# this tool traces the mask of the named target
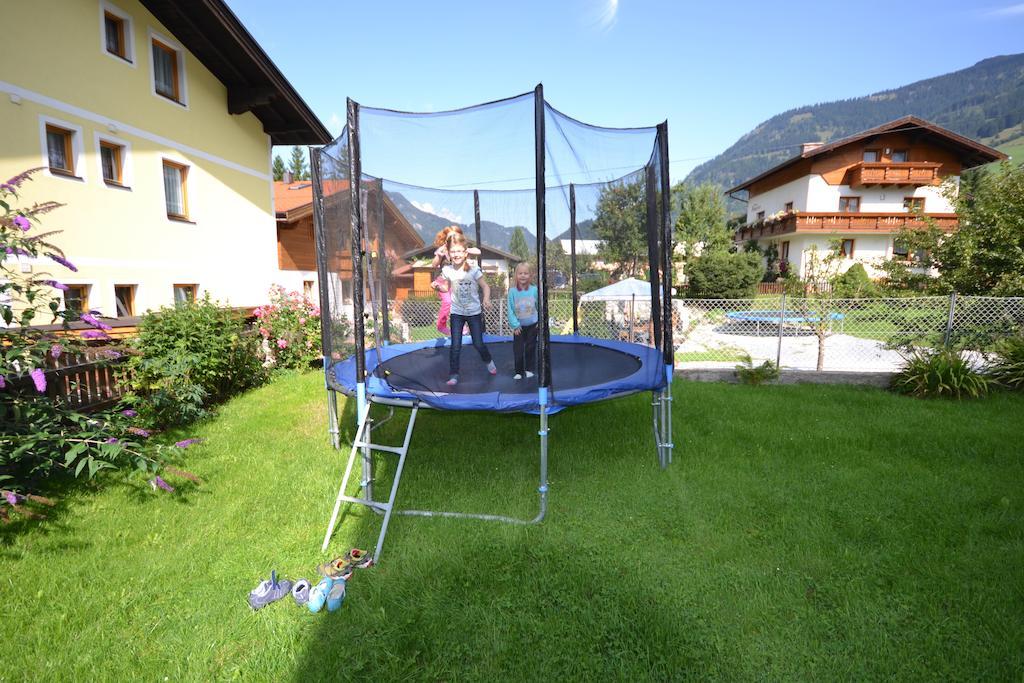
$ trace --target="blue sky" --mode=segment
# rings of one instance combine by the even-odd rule
[[[227,0],[229,5],[309,105],[335,135],[342,131],[346,96],[368,106],[417,111],[450,109],[524,93],[543,81],[548,102],[571,116],[603,126],[643,126],[669,119],[672,181],[681,180],[695,165],[719,153],[759,123],[784,110],[813,103],[860,96],[970,66],[983,58],[1024,51],[1024,3],[995,0],[932,0],[928,3],[864,0],[856,3],[817,1],[578,0],[341,2],[337,0]],[[275,150],[287,159],[289,147]]]

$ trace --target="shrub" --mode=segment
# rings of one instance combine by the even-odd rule
[[[993,349],[995,357],[988,367],[988,374],[993,381],[1000,385],[1013,390],[1024,390],[1024,334],[1017,334],[1016,336],[1008,337],[996,342]]]
[[[752,298],[756,295],[757,286],[764,274],[764,268],[760,255],[752,253],[731,253],[715,252],[694,259],[687,266],[687,293],[691,298],[723,299]]]
[[[138,337],[132,342],[133,351],[121,378],[130,386],[129,398],[147,420],[158,426],[187,424],[207,415],[210,407],[245,389],[258,385],[266,379],[266,370],[261,366],[258,336],[245,333],[243,314],[220,306],[206,295],[202,300],[183,303],[145,314],[140,324]]]
[[[47,504],[52,502],[27,492],[41,487],[49,477],[66,473],[92,477],[106,470],[137,470],[149,476],[153,485],[171,489],[158,475],[168,455],[190,444],[183,441],[173,447],[145,441],[150,433],[133,424],[134,412],[113,409],[86,415],[72,409],[58,396],[51,398],[45,393],[52,378],[47,369],[65,353],[83,350],[85,338],[108,338],[104,330],[111,329],[92,311],[80,313],[63,310],[60,292],[67,287],[36,266],[31,273],[22,273],[17,258],[0,259],[0,316],[6,325],[17,325],[0,330],[0,521],[8,522],[12,511],[28,517],[37,515],[23,505],[26,499]],[[61,206],[50,201],[27,208],[14,208],[22,186],[38,168],[0,183],[0,254],[31,258],[47,258],[65,270],[78,270],[48,238],[55,233],[37,233],[40,216]],[[45,332],[29,326],[33,322],[58,323],[63,327],[59,333]],[[95,327],[76,335],[70,331],[68,323],[77,319]]]
[[[259,331],[264,340],[262,344],[267,364],[283,369],[298,369],[310,367],[315,360],[321,358],[320,311],[318,306],[297,291],[287,292],[279,285],[273,285],[269,293],[269,303],[254,310],[259,324]]]
[[[832,284],[834,297],[842,299],[873,298],[879,296],[879,287],[869,277],[862,263],[854,263],[851,267],[834,279]]]
[[[960,351],[952,348],[942,348],[931,350],[915,349],[906,359],[904,366],[894,378],[892,384],[892,389],[898,393],[923,398],[977,398],[985,395],[989,389],[989,380],[966,361]]]
[[[740,382],[746,384],[756,386],[777,379],[780,373],[778,368],[773,361],[767,360],[755,367],[750,356],[746,355],[742,363],[735,366],[736,375]]]

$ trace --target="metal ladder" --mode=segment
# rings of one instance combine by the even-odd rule
[[[373,557],[375,563],[379,561],[392,512],[419,407],[418,403],[412,405],[404,441],[400,447],[372,443],[372,421],[369,416],[371,403],[367,401],[362,411],[346,468],[322,546],[322,551],[326,551],[335,528],[342,502],[361,504],[384,514],[382,525]],[[398,463],[387,502],[373,500],[371,471],[368,465],[372,450],[399,455]],[[364,477],[359,486],[365,497],[348,496],[346,492],[356,457],[360,450],[364,461]]]

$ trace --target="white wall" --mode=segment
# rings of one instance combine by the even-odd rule
[[[810,182],[815,178],[822,179],[819,175],[805,176],[763,193],[750,197],[747,206],[747,222],[753,222],[756,218],[758,212],[764,211],[766,216],[783,211],[787,202],[793,202],[793,208],[798,211],[805,211],[818,210],[807,207]]]
[[[577,255],[593,255],[597,254],[600,244],[600,240],[582,240],[576,239],[576,251]],[[568,254],[571,250],[571,240],[563,239],[560,240],[563,250]]]
[[[925,197],[925,213],[952,213],[954,209],[950,203],[943,195],[940,187],[928,186],[914,188],[886,186],[880,187],[860,187],[852,188],[848,185],[829,185],[821,175],[808,176],[810,180],[806,211],[815,212],[834,212],[839,210],[839,200],[841,196],[857,196],[861,198],[860,211],[868,213],[904,213],[903,201],[905,197]]]

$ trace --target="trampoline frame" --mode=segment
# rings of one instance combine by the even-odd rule
[[[548,303],[545,180],[545,102],[541,83],[534,90],[534,136],[538,315],[537,399],[539,422],[539,459],[538,514],[530,520],[499,515],[445,511],[395,510],[395,501],[419,408],[428,406],[421,400],[378,397],[367,393],[363,273],[366,268],[371,286],[375,285],[371,260],[366,259],[361,202],[362,168],[359,131],[359,103],[347,98],[348,166],[350,205],[353,309],[353,334],[355,345],[357,429],[321,550],[327,552],[343,502],[363,505],[384,516],[372,560],[379,562],[392,514],[483,520],[517,524],[540,524],[547,512],[550,395],[551,378]],[[674,358],[671,293],[673,232],[670,217],[670,188],[667,120],[656,126],[656,148],[660,184],[655,185],[654,152],[647,166],[647,228],[654,344],[662,353],[666,376],[665,388],[652,392],[652,425],[659,465],[663,469],[671,463],[673,454],[671,404]],[[326,310],[330,302],[320,149],[309,147],[314,193],[314,225],[321,304]],[[327,399],[329,437],[334,448],[341,449],[337,393],[328,374],[332,369],[330,325],[322,324],[321,329]],[[396,454],[399,458],[387,503],[374,498],[372,451]],[[410,410],[403,446],[390,446],[373,442],[372,432],[394,416],[394,407]],[[576,232],[575,187],[569,185],[574,334],[578,333],[575,236]],[[360,464],[359,496],[350,496],[346,493],[358,453]],[[391,407],[391,415],[375,424],[370,412],[373,402]],[[476,237],[480,243],[480,219],[475,195]],[[372,310],[376,324],[377,297],[373,295]],[[386,301],[382,313],[387,328]],[[663,198],[658,212],[657,193]]]

